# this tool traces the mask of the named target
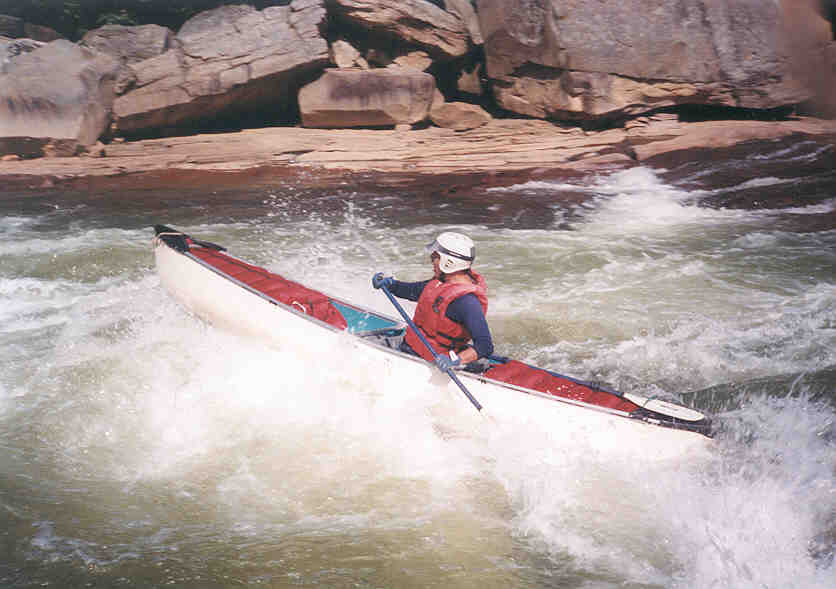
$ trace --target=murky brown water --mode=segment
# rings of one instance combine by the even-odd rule
[[[293,182],[248,188],[4,193],[0,200],[0,585],[6,587],[65,586],[148,587],[322,586],[343,587],[833,587],[835,366],[836,362],[836,184],[832,148],[822,144],[777,142],[727,154],[723,160],[669,162],[665,171],[640,168],[609,174],[493,184],[447,179],[430,187],[407,183],[376,188],[370,178],[324,189]],[[499,351],[582,378],[601,380],[642,393],[679,398],[719,413],[724,426],[713,455],[700,464],[652,465],[639,455],[627,463],[585,451],[583,439],[562,439],[560,428],[516,423],[474,431],[448,419],[451,412],[408,383],[395,392],[358,368],[324,360],[313,369],[301,359],[211,328],[184,311],[159,287],[150,250],[151,226],[163,222],[225,245],[236,255],[322,289],[385,311],[388,305],[368,284],[377,270],[418,278],[426,271],[422,245],[446,227],[467,231],[478,242],[478,263],[492,285],[490,320]]]

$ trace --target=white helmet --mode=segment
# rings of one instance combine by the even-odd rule
[[[427,251],[436,252],[440,257],[439,264],[440,270],[444,273],[449,273],[469,269],[475,257],[475,246],[473,241],[465,235],[453,232],[444,232],[439,235],[433,243],[427,245]]]

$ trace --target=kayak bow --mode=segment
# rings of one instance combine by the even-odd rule
[[[257,336],[280,346],[315,346],[319,342],[347,347],[346,353],[374,359],[390,373],[401,374],[405,382],[428,381],[437,370],[433,364],[398,350],[407,327],[404,322],[321,292],[229,255],[222,246],[196,239],[162,224],[155,228],[155,255],[159,276],[164,287],[187,308],[208,321],[237,332]],[[617,391],[508,358],[493,356],[480,372],[456,371],[456,380],[487,404],[488,397],[504,407],[525,405],[537,399],[532,411],[555,410],[555,419],[590,419],[600,425],[630,423],[655,431],[669,431],[681,436],[711,437],[712,420],[699,411],[670,402]],[[350,341],[334,339],[350,335]],[[438,387],[452,387],[449,382]]]

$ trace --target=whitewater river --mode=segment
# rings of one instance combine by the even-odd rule
[[[0,199],[0,587],[292,587],[829,588],[836,586],[836,234],[836,154],[828,144],[764,144],[718,161],[686,162],[667,170],[643,168],[493,189],[459,198],[406,191],[359,192],[349,184],[325,193],[289,186],[235,193],[5,194]],[[395,315],[384,296],[370,288],[370,275],[379,270],[408,280],[425,277],[430,263],[422,246],[444,229],[464,230],[478,242],[477,265],[491,288],[489,320],[499,353],[642,394],[678,400],[716,414],[722,427],[708,455],[663,464],[588,451],[587,440],[560,436],[560,422],[546,428],[506,421],[475,427],[447,419],[464,397],[441,402],[412,382],[392,390],[336,353],[307,358],[215,329],[185,312],[159,285],[151,248],[152,224],[164,223],[227,246],[233,254],[346,299]]]

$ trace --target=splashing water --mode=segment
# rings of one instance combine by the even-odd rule
[[[679,188],[651,170],[639,168],[569,184],[538,183],[484,193],[497,206],[518,195],[552,193],[558,210],[563,191],[588,194],[583,205],[556,211],[553,228],[506,227],[437,214],[432,225],[400,218],[396,232],[389,216],[422,203],[402,202],[397,195],[331,194],[301,203],[279,189],[258,197],[262,211],[206,224],[203,211],[171,209],[166,219],[148,219],[74,207],[0,219],[0,353],[1,525],[7,550],[0,573],[3,586],[140,582],[207,587],[239,584],[400,586],[721,587],[832,587],[836,578],[832,561],[836,527],[833,381],[783,387],[787,375],[827,375],[836,363],[836,232],[797,233],[779,229],[785,211],[710,209],[700,203],[713,189]],[[722,427],[709,457],[657,465],[639,456],[616,460],[554,424],[512,420],[474,427],[454,400],[430,398],[419,384],[391,382],[363,366],[339,362],[339,350],[325,350],[315,367],[294,349],[277,349],[209,327],[180,308],[160,287],[149,246],[152,222],[164,222],[228,247],[233,254],[319,289],[391,314],[389,304],[368,285],[377,270],[419,280],[428,266],[422,246],[441,230],[457,227],[478,242],[478,268],[489,278],[492,295],[489,316],[498,351],[570,374],[649,394],[720,408]],[[741,396],[732,384],[768,383]]]

